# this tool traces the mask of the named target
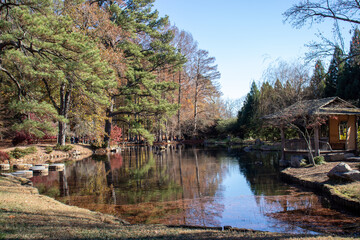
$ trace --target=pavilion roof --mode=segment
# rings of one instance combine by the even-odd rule
[[[262,117],[266,120],[271,121],[275,121],[280,120],[284,118],[290,118],[288,117],[294,118],[306,115],[308,116],[315,115],[360,115],[360,109],[348,102],[338,97],[331,97],[327,98],[300,101],[284,109],[272,114]]]

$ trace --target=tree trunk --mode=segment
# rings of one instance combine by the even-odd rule
[[[197,133],[197,126],[198,110],[198,97],[199,77],[197,76],[195,87],[194,105],[194,122],[193,137],[196,137]]]
[[[66,141],[66,128],[67,124],[64,122],[59,121],[58,124],[58,135],[57,144],[62,145],[62,146],[65,145]]]
[[[314,131],[314,136],[315,152],[315,156],[320,156],[319,140],[319,127],[317,126],[315,126]]]
[[[181,136],[182,134],[180,121],[181,117],[181,92],[182,94],[181,89],[182,91],[181,86],[181,71],[179,71],[179,77],[178,84],[179,82],[179,87],[178,92],[179,90],[178,97],[178,105],[179,105],[177,117],[178,131],[178,139],[181,139]]]
[[[282,126],[280,127],[281,139],[281,147],[282,155],[281,160],[285,160],[285,143],[286,141],[284,131],[284,127]]]
[[[105,143],[107,148],[110,147],[110,139],[112,127],[112,115],[114,102],[114,98],[112,96],[111,101],[109,108],[106,109],[106,117],[107,117],[105,121],[105,129],[104,143]]]
[[[58,109],[58,114],[64,117],[64,119],[67,119],[70,106],[71,95],[72,91],[72,85],[73,85],[71,80],[69,80],[69,85],[67,89],[65,83],[62,84],[60,88],[60,106]],[[66,130],[67,124],[68,123],[59,121],[58,126],[58,136],[57,143],[62,146],[65,145],[66,141]]]

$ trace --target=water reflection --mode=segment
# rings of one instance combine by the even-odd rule
[[[164,150],[155,150],[145,147],[143,148],[127,148],[120,154],[96,156],[75,162],[67,162],[65,172],[49,172],[49,176],[45,177],[37,176],[32,179],[41,192],[48,194],[65,203],[93,210],[116,215],[132,223],[157,223],[214,226],[230,225],[235,227],[250,228],[267,231],[290,232],[332,231],[337,232],[344,230],[333,224],[327,224],[333,229],[326,229],[326,222],[330,222],[328,217],[335,215],[346,222],[349,226],[360,219],[351,217],[323,208],[318,197],[312,193],[300,191],[283,183],[279,179],[279,173],[277,163],[279,156],[275,153],[264,154],[259,152],[243,153],[236,150],[230,150],[187,148],[168,148]]]

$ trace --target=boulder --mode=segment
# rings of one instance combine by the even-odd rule
[[[252,151],[252,147],[250,146],[246,146],[248,147],[244,147],[243,150],[243,151],[248,152]]]
[[[300,167],[302,162],[303,162],[303,157],[301,156],[291,156],[290,165],[291,167],[298,168]]]
[[[346,172],[342,174],[343,177],[349,180],[354,181],[360,181],[360,171],[356,170],[351,170],[353,171]]]
[[[352,171],[352,169],[348,164],[344,163],[340,163],[338,164],[332,169],[328,172],[327,176],[331,178],[332,177],[339,177],[339,175],[341,175],[346,172]]]

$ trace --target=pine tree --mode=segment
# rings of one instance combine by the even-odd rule
[[[143,135],[151,144],[153,137],[146,126],[149,125],[149,121],[159,121],[169,113],[173,112],[177,109],[177,105],[168,102],[165,96],[171,93],[175,90],[176,86],[173,81],[158,81],[157,74],[161,69],[166,68],[173,69],[185,62],[181,54],[176,51],[170,44],[173,37],[172,31],[164,29],[168,26],[168,17],[159,18],[158,12],[152,10],[154,0],[128,0],[124,7],[112,5],[112,10],[115,16],[115,22],[131,35],[127,38],[122,39],[118,46],[123,51],[126,65],[126,71],[123,75],[124,84],[118,88],[118,93],[113,96],[113,102],[118,99],[117,104],[107,111],[108,120],[105,129],[106,135],[104,141],[107,142],[111,132],[111,119],[116,116],[116,120],[126,122],[129,124],[131,132],[136,135]]]
[[[353,36],[350,44],[350,48],[348,60],[345,63],[344,69],[341,74],[339,78],[339,82],[337,86],[337,95],[347,100],[351,100],[355,102],[359,102],[359,96],[358,94],[360,90],[360,30],[356,29]]]
[[[342,58],[343,54],[342,50],[338,47],[335,47],[335,48],[332,59],[330,63],[327,75],[325,79],[325,82],[324,97],[329,97],[336,96],[337,90],[337,86],[339,82],[339,77],[343,69],[344,65],[343,60]]]
[[[46,101],[52,104],[63,121],[58,121],[58,144],[65,145],[67,118],[74,98],[84,98],[84,102],[90,103],[94,102],[105,106],[108,102],[103,92],[114,83],[113,73],[106,62],[101,61],[99,49],[84,35],[76,31],[72,20],[68,15],[58,13],[63,12],[61,4],[57,5],[50,1],[43,0],[39,1],[28,1],[13,5],[8,5],[8,11],[2,12],[4,21],[1,27],[1,64],[0,69],[5,75],[7,80],[12,83],[16,90],[18,100]]]
[[[311,76],[309,90],[310,91],[309,96],[311,98],[318,99],[316,98],[321,98],[324,96],[325,82],[325,71],[322,63],[321,60],[317,60],[315,66],[314,72],[312,78]]]
[[[242,108],[241,109],[238,114],[238,124],[242,130],[241,137],[248,137],[249,135],[256,127],[258,119],[258,113],[259,103],[260,93],[255,82],[253,82],[251,86],[250,92],[247,95]]]

